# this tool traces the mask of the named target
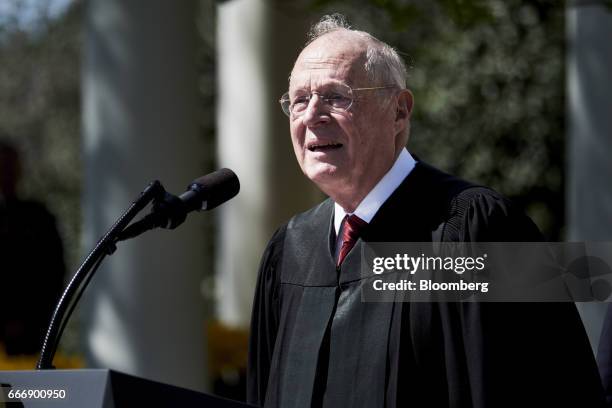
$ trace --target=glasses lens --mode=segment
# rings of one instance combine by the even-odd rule
[[[322,98],[326,105],[333,111],[339,112],[343,112],[349,109],[353,101],[353,94],[352,89],[347,85],[341,84],[337,84],[332,87],[324,92]]]
[[[311,96],[310,94],[303,94],[295,96],[291,102],[290,107],[292,113],[299,116],[305,112],[310,102]]]
[[[281,97],[280,102],[284,113],[288,116],[292,114],[296,116],[301,116],[308,108],[313,94],[319,95],[320,107],[329,111],[344,112],[348,110],[352,104],[353,100],[353,94],[352,90],[348,85],[340,84],[336,84],[320,92],[304,93],[297,93],[292,100],[287,92]]]
[[[288,93],[284,93],[286,94],[283,94],[279,101],[282,109],[284,113],[288,116],[290,116],[291,112],[290,108],[291,104]]]

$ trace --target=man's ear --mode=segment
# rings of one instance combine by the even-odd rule
[[[407,89],[403,89],[398,96],[396,107],[395,124],[395,132],[396,134],[404,131],[408,125],[413,107],[414,101],[413,94]]]

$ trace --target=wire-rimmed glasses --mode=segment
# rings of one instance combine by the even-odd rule
[[[282,95],[279,101],[282,109],[285,114],[290,117],[291,115],[298,117],[304,114],[310,104],[313,95],[318,95],[324,109],[330,111],[342,113],[348,111],[351,107],[355,99],[355,92],[362,91],[396,88],[396,85],[390,85],[374,87],[356,88],[352,88],[345,84],[335,84],[322,92],[314,91],[297,91],[292,97],[288,92]]]

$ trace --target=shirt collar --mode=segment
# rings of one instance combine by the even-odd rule
[[[408,176],[415,166],[416,162],[409,152],[404,148],[391,168],[360,203],[353,213],[348,213],[337,203],[335,203],[334,224],[336,235],[337,237],[342,221],[345,216],[354,214],[369,224],[382,205],[398,187],[404,179]]]

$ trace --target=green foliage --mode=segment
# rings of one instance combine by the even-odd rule
[[[331,0],[317,2],[314,6],[318,13],[342,12],[357,27],[371,32],[397,48],[410,65],[409,86],[416,96],[409,149],[422,159],[470,180],[491,186],[524,206],[549,238],[554,240],[562,238],[564,221],[564,161],[565,137],[564,6],[562,2],[516,0],[464,1],[456,0],[416,1],[386,0],[362,0],[349,3]]]

